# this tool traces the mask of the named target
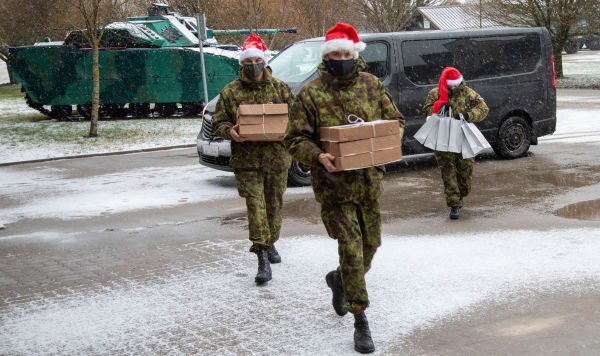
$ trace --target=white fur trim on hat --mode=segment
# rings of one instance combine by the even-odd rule
[[[363,51],[366,47],[365,43],[361,41],[355,43],[351,40],[347,39],[334,39],[325,42],[322,48],[321,55],[322,57],[329,53],[336,51],[347,51],[353,54],[354,58],[358,58],[359,52]]]
[[[242,52],[239,58],[239,63],[241,64],[245,58],[257,57],[263,59],[264,63],[267,64],[268,62],[268,57],[266,53],[259,49],[255,48],[248,48]]]
[[[446,79],[447,85],[451,86],[455,86],[459,85],[462,81],[463,79],[462,75],[458,78],[453,80],[451,79]]]

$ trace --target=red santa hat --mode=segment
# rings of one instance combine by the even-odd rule
[[[365,50],[366,44],[360,40],[356,31],[351,25],[343,23],[335,23],[337,24],[326,33],[325,40],[321,53],[322,57],[329,53],[336,51],[348,51],[353,54],[354,58],[358,58],[359,52]]]
[[[240,65],[244,59],[254,57],[262,58],[265,63],[267,63],[270,56],[270,52],[267,47],[263,40],[256,34],[250,34],[243,44],[242,52],[239,58]]]
[[[463,78],[460,72],[456,68],[452,67],[446,67],[443,71],[440,77],[438,85],[439,93],[439,99],[434,103],[433,112],[431,113],[437,113],[442,105],[444,103],[448,103],[448,86],[457,86],[462,82]]]

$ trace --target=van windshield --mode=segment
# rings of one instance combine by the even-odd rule
[[[315,72],[316,68],[321,61],[321,57],[320,53],[322,45],[322,41],[305,42],[297,43],[287,48],[270,61],[269,65],[273,71],[273,76],[287,83],[294,83],[303,82]]]

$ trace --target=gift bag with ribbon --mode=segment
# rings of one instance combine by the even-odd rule
[[[470,148],[470,152],[467,152],[467,155],[473,154],[472,158],[479,153],[483,150],[491,147],[490,145],[483,135],[475,125],[475,124],[464,121],[461,127],[464,135],[464,140]],[[472,157],[465,157],[465,152],[463,151],[463,158],[470,158]],[[463,142],[463,149],[464,151],[465,146]]]

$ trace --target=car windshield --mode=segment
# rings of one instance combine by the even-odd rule
[[[296,83],[304,81],[312,75],[315,71],[317,66],[321,61],[321,53],[322,42],[318,41],[310,41],[297,43],[287,48],[270,61],[269,64],[273,71],[273,76],[287,83]]]

